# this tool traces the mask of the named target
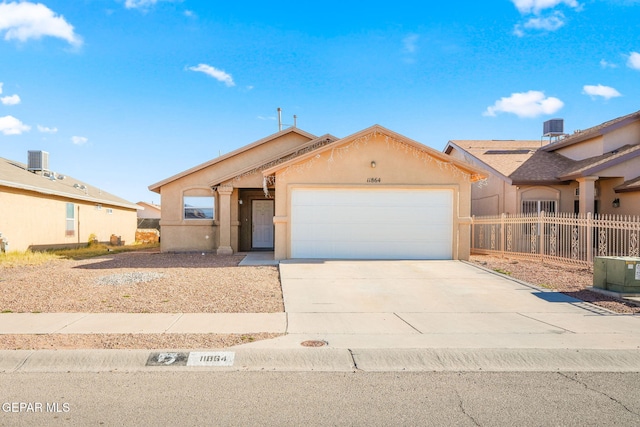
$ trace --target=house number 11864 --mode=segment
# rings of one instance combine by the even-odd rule
[[[377,177],[373,177],[371,178],[367,178],[367,183],[379,183],[381,182],[381,178]]]

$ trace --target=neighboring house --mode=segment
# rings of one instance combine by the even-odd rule
[[[543,141],[449,141],[443,152],[455,158],[467,161],[489,172],[485,185],[474,186],[472,190],[472,215],[495,215],[503,213],[521,213],[556,212],[637,215],[640,211],[640,110],[591,128],[563,136],[548,145]]]
[[[76,246],[88,243],[91,235],[95,235],[98,241],[109,242],[112,235],[120,237],[122,241],[133,243],[136,229],[136,205],[69,176],[51,171],[48,167],[48,153],[41,151],[30,151],[28,155],[29,161],[27,165],[0,157],[0,232],[9,244],[8,250],[42,249],[56,247]]]
[[[161,206],[153,203],[148,203],[140,201],[137,204],[141,209],[138,210],[137,217],[139,219],[161,219]]]
[[[150,186],[150,190],[161,194],[162,216],[162,251],[215,251],[220,254],[231,254],[238,251],[273,250],[275,259],[302,258],[421,259],[467,259],[469,255],[470,194],[472,182],[485,177],[479,169],[382,127],[377,125],[341,139],[328,134],[318,137],[294,127],[284,130]]]

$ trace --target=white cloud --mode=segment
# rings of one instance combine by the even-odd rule
[[[31,128],[31,127],[24,124],[21,121],[14,117],[9,115],[9,116],[0,117],[0,132],[6,135],[19,135],[24,132],[28,132]]]
[[[600,84],[596,85],[585,85],[583,88],[583,93],[594,97],[598,96],[608,100],[608,99],[623,96],[617,90],[611,87],[605,86]]]
[[[524,28],[537,30],[550,31],[554,31],[560,28],[564,25],[564,16],[560,12],[554,15],[549,17],[537,17],[531,18],[523,24]]]
[[[72,136],[71,139],[72,143],[76,145],[82,145],[88,142],[88,138],[80,136]]]
[[[67,22],[62,15],[58,15],[41,3],[19,2],[3,3],[0,3],[0,32],[5,31],[4,39],[9,40],[16,39],[22,42],[32,39],[39,39],[45,36],[60,38],[75,46],[81,46],[82,40],[74,31],[74,27]]]
[[[204,73],[212,77],[221,82],[225,83],[225,85],[230,87],[235,86],[235,84],[231,75],[223,71],[209,65],[205,64],[200,64],[197,66],[188,67],[188,70]]]
[[[553,114],[562,108],[564,104],[560,99],[553,97],[545,97],[544,93],[540,91],[533,91],[523,92],[525,93],[512,93],[510,97],[504,97],[494,103],[494,105],[487,108],[483,115],[488,116],[496,116],[497,113],[511,113],[517,115],[518,117],[533,118],[543,114]]]
[[[627,65],[631,68],[638,70],[640,70],[640,53],[636,52],[631,52],[628,59]]]
[[[155,5],[157,2],[157,0],[126,0],[125,3],[125,7],[129,9],[140,8],[146,8]]]
[[[45,127],[38,124],[37,127],[38,131],[42,133],[45,133],[54,134],[58,132],[58,129],[54,127],[54,128]]]
[[[619,66],[617,65],[609,62],[603,59],[600,62],[600,66],[603,68],[616,68]]]
[[[417,50],[417,43],[419,39],[419,35],[415,34],[411,34],[409,35],[403,39],[403,50],[405,53],[409,53],[411,54],[416,52]]]
[[[580,6],[578,2],[574,0],[512,0],[512,2],[516,7],[521,14],[538,14],[542,11],[546,9],[551,9],[561,4],[565,4],[570,7],[575,8],[579,8]]]
[[[125,8],[130,9],[148,9],[162,1],[167,1],[172,2],[177,0],[125,0]]]
[[[16,105],[20,103],[20,97],[17,95],[12,95],[10,96],[0,97],[0,102],[4,105]]]

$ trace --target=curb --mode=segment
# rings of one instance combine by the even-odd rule
[[[476,372],[640,372],[640,352],[636,350],[515,349],[404,349],[400,350],[372,349],[305,348],[301,349],[238,349],[186,351],[116,350],[78,350],[0,351],[0,373],[108,372],[181,371],[261,371],[376,372]],[[185,362],[194,354],[200,362],[189,365]],[[173,355],[172,362],[166,355]]]

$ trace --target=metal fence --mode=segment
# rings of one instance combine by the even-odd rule
[[[640,256],[639,244],[640,230],[640,217],[628,216],[557,213],[530,214],[472,217],[472,238],[471,253],[476,254],[490,254],[575,264],[592,267],[594,256]]]

